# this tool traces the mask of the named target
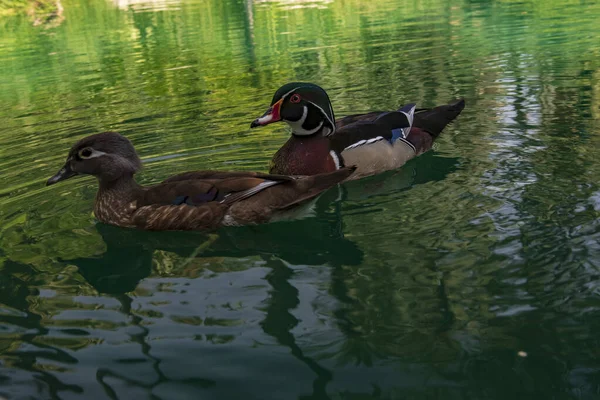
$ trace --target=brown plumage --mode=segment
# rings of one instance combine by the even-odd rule
[[[143,187],[136,183],[134,175],[141,167],[141,162],[132,144],[125,137],[113,132],[107,132],[85,137],[71,148],[64,167],[48,181],[47,186],[80,174],[95,175],[100,183],[95,202],[94,213],[99,221],[114,225],[149,230],[208,230],[223,225],[240,225],[264,223],[274,219],[285,218],[300,204],[314,198],[324,191],[345,179],[353,172],[354,168],[346,168],[330,173],[300,177],[249,172],[196,171],[176,175],[155,186]]]

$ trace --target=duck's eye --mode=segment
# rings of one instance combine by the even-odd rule
[[[297,94],[293,94],[290,99],[290,102],[293,103],[299,103],[301,100],[301,96]]]
[[[84,159],[87,159],[91,157],[93,153],[93,150],[90,148],[85,148],[79,151],[79,156]]]

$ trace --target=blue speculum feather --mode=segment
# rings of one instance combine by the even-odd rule
[[[188,197],[189,196],[177,196],[173,202],[173,205],[180,205],[185,203]]]
[[[403,128],[397,128],[392,130],[392,136],[390,139],[390,143],[394,144],[393,143],[400,138],[401,138],[405,139],[406,137]]]
[[[178,196],[175,199],[172,203],[174,205],[179,205],[186,204],[192,206],[200,205],[201,204],[216,200],[218,194],[218,190],[216,188],[212,188],[211,190],[206,193],[197,194],[193,196],[188,196],[184,195]]]
[[[213,201],[216,199],[218,191],[214,188],[209,191],[209,192],[201,194],[196,195],[190,198],[188,196],[188,200],[186,203],[190,205],[195,205],[208,202]]]

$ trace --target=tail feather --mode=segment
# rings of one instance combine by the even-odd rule
[[[424,130],[433,136],[434,139],[438,137],[444,128],[451,122],[456,119],[465,107],[465,102],[463,98],[453,103],[428,109],[417,109],[415,112],[413,126]]]

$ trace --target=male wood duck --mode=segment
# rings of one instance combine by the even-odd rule
[[[275,154],[271,163],[270,173],[300,175],[312,175],[340,169],[347,165],[355,165],[358,169],[348,179],[355,179],[401,167],[410,159],[429,150],[445,126],[456,118],[464,108],[465,103],[462,99],[450,104],[428,109],[416,109],[415,104],[408,104],[395,111],[384,112],[380,111],[363,114],[351,115],[336,121],[329,97],[321,87],[310,83],[295,82],[286,84],[277,90],[266,113],[252,122],[251,128],[262,126],[284,120],[291,128],[292,134],[289,140]]]
[[[311,199],[345,179],[353,172],[354,168],[346,168],[330,173],[300,177],[244,172],[199,171],[183,173],[172,177],[157,185],[144,187],[137,184],[133,176],[141,167],[141,162],[131,142],[122,135],[112,132],[106,132],[85,137],[71,148],[65,164],[59,172],[47,181],[48,186],[80,174],[93,175],[99,180],[99,189],[95,200],[94,213],[99,221],[113,225],[150,230],[203,230],[215,228],[219,226],[255,224],[289,216],[297,206]]]

